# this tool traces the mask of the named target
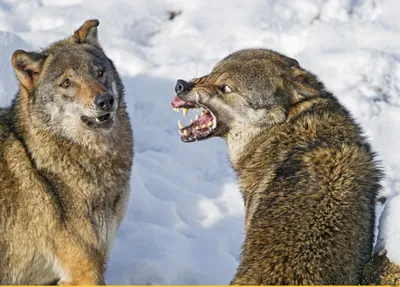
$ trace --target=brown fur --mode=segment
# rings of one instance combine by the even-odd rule
[[[209,75],[188,82],[188,90],[178,95],[183,101],[196,102],[211,111],[217,119],[217,126],[210,136],[220,136],[228,142],[230,160],[238,179],[245,204],[245,214],[246,234],[240,264],[231,284],[249,285],[302,284],[311,285],[339,284],[356,285],[361,283],[363,267],[371,257],[375,214],[375,197],[380,187],[379,183],[381,175],[369,146],[360,129],[348,112],[324,87],[314,75],[301,68],[297,61],[271,51],[270,50],[245,50],[234,53],[217,64]],[[220,88],[226,85],[230,87],[231,93]]]
[[[87,22],[75,33],[79,38],[71,37],[53,44],[39,53],[16,51],[13,56],[12,63],[20,83],[20,89],[11,108],[0,110],[0,239],[0,284],[44,284],[57,281],[61,284],[74,285],[83,284],[88,285],[103,284],[107,258],[115,232],[124,215],[129,195],[129,180],[132,161],[132,133],[123,97],[123,86],[112,63],[98,45],[96,20]],[[80,120],[83,115],[94,117],[101,115],[93,103],[95,96],[105,92],[112,93],[116,100],[114,126],[108,129],[90,129]],[[62,88],[62,80],[70,79],[70,86]],[[102,77],[95,70],[102,66],[105,71]]]
[[[382,250],[382,251],[375,255],[371,260],[364,268],[364,275],[362,283],[364,285],[387,285],[396,286],[400,285],[400,266],[393,263],[387,258],[386,254],[386,250]]]

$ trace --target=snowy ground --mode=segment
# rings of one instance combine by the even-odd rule
[[[363,127],[380,159],[387,175],[382,195],[390,199],[400,193],[400,153],[396,148],[399,137],[400,114],[400,0],[302,0],[294,1],[250,0],[209,1],[199,0],[124,0],[118,1],[96,0],[1,0],[0,5],[0,57],[0,106],[8,106],[18,87],[9,62],[14,49],[37,49],[69,35],[88,18],[100,19],[99,36],[103,47],[116,64],[126,85],[127,100],[135,134],[135,164],[132,175],[132,194],[128,212],[116,239],[106,278],[108,284],[228,284],[238,263],[243,233],[243,204],[227,159],[227,148],[222,140],[216,139],[194,144],[182,144],[178,135],[176,121],[180,117],[170,109],[170,102],[174,94],[174,84],[177,78],[188,79],[208,73],[215,63],[234,50],[250,47],[262,47],[271,48],[299,60],[301,65],[317,74],[327,86],[353,114]],[[385,210],[379,246],[386,243],[390,258],[400,264],[400,195]],[[168,11],[183,11],[172,21],[168,21]]]

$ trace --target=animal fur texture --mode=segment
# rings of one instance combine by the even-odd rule
[[[104,54],[97,37],[98,20],[88,20],[70,37],[53,44],[39,52],[15,51],[12,57],[12,64],[20,84],[20,89],[11,107],[0,111],[0,285],[13,284],[37,284],[56,283],[68,285],[86,285],[103,284],[107,258],[117,229],[124,215],[129,195],[129,181],[133,155],[133,143],[132,132],[124,100],[124,92],[121,80],[111,60]]]
[[[177,95],[171,104],[174,109],[204,108],[204,112],[188,126],[180,125],[179,131],[184,142],[191,142],[216,136],[224,138],[228,144],[230,162],[236,173],[245,205],[245,238],[239,267],[231,283],[241,285],[264,285],[287,284],[323,285],[327,284],[356,285],[361,283],[364,266],[371,257],[374,237],[375,203],[382,175],[369,144],[350,114],[313,74],[302,68],[296,60],[269,50],[259,49],[249,49],[233,53],[217,64],[209,75],[189,81],[179,80],[176,86]]]
[[[362,285],[387,285],[396,286],[400,285],[400,266],[392,262],[387,258],[386,253],[388,252],[384,249],[379,252],[379,253],[375,254],[368,264],[365,265],[364,270],[364,274],[362,282]]]

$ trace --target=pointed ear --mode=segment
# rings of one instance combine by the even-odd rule
[[[298,102],[308,98],[313,97],[320,95],[323,91],[323,86],[318,80],[316,76],[303,69],[299,67],[294,66],[292,69],[292,79],[294,87],[293,94],[291,98],[291,103],[294,104]]]
[[[77,30],[74,32],[74,36],[73,36],[78,43],[86,43],[91,45],[100,47],[100,45],[98,41],[98,37],[97,28],[99,25],[99,21],[96,19],[92,19],[94,20],[89,20],[85,21],[83,25]]]
[[[18,78],[20,82],[28,91],[32,90],[36,83],[39,77],[39,75],[42,69],[45,58],[45,56],[39,53],[31,52],[26,52],[22,50],[18,50],[13,53],[12,58],[12,65]]]

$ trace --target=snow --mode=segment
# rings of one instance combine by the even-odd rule
[[[400,240],[400,194],[391,200],[387,205],[380,219],[380,223],[379,224],[380,228],[380,232],[378,237],[378,241],[376,247],[379,250],[386,248],[387,250],[387,255],[388,259],[400,265],[400,250],[399,246]]]
[[[297,59],[303,67],[315,73],[352,113],[369,137],[387,176],[381,194],[389,203],[380,222],[377,248],[387,247],[389,258],[400,265],[400,211],[400,183],[400,153],[395,149],[399,140],[400,112],[400,22],[398,18],[400,4],[399,0],[301,0],[295,1],[251,0],[247,1],[161,0],[112,1],[100,0],[3,0],[0,4],[0,53],[0,106],[9,105],[17,90],[17,85],[10,63],[12,52],[17,49],[36,49],[47,46],[51,42],[68,36],[87,19],[96,18],[100,20],[99,35],[101,43],[109,57],[114,60],[126,87],[126,97],[135,135],[135,157],[131,183],[132,189],[128,212],[118,233],[108,266],[106,281],[110,284],[228,284],[237,267],[244,230],[244,213],[242,200],[227,158],[227,147],[221,139],[214,139],[199,143],[185,144],[181,142],[177,133],[177,120],[183,118],[169,109],[177,78],[189,79],[208,73],[216,62],[235,50],[251,47],[270,48]],[[183,11],[172,21],[168,20],[168,11]],[[378,203],[377,210],[378,219],[385,206]]]
[[[14,51],[18,49],[28,49],[29,45],[27,44],[16,34],[4,31],[0,31],[0,82],[0,105],[8,105],[14,97],[17,92],[16,85],[16,76],[14,76],[14,72],[11,63],[11,56]]]

